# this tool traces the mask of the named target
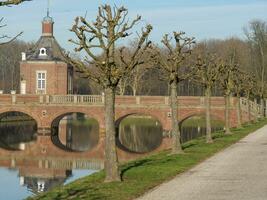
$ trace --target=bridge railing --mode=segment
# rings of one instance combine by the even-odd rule
[[[104,95],[35,95],[29,94],[25,95],[17,94],[0,94],[0,104],[59,104],[72,105],[70,104],[87,105],[104,104]],[[144,106],[149,105],[165,105],[165,106],[170,104],[170,100],[168,96],[116,96],[116,105],[142,105]],[[188,97],[178,97],[177,102],[178,100],[179,106],[191,107],[192,106],[198,106],[202,107],[205,106],[205,97],[192,97],[186,96]],[[248,103],[250,107],[250,112],[256,115],[260,112],[260,106],[255,102],[248,100],[245,98],[241,98],[241,109],[248,112]],[[224,97],[212,97],[211,102],[212,106],[216,106],[220,107],[224,106]],[[236,107],[236,99],[231,97],[231,106]]]
[[[249,100],[246,98],[240,98],[241,108],[243,110],[247,112],[249,112],[249,111],[255,115],[261,114],[260,113],[260,105],[253,101]]]
[[[0,94],[0,104],[103,104],[104,102],[104,97],[100,95],[34,95],[28,94],[30,95],[12,94],[14,95],[6,94]]]
[[[100,104],[104,103],[104,100],[102,96],[98,95],[48,95],[50,96],[46,96],[46,102],[44,103],[53,104]]]

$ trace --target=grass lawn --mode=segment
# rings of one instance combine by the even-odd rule
[[[100,200],[104,199],[117,200],[127,200],[132,199],[141,195],[148,190],[163,182],[172,178],[178,174],[183,172],[191,168],[197,164],[221,150],[236,142],[250,133],[262,127],[267,123],[267,118],[254,124],[244,126],[244,129],[232,129],[233,135],[225,135],[221,132],[213,134],[215,143],[211,144],[206,144],[204,138],[197,139],[183,144],[185,154],[179,155],[169,155],[168,151],[163,152],[125,164],[121,166],[123,182],[111,183],[103,183],[104,177],[103,171],[99,172],[87,177],[78,180],[63,187],[59,187],[47,193],[42,194],[32,199],[61,200],[72,199],[79,200],[83,199]]]

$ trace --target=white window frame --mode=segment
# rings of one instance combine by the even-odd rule
[[[39,56],[47,56],[47,52],[46,48],[42,47],[43,48],[40,48],[39,52]]]
[[[37,71],[36,72],[36,94],[46,94],[47,78],[47,71],[43,70],[39,70]],[[44,74],[45,77],[43,78],[44,77],[39,78],[38,75],[39,74]],[[37,87],[39,86],[38,83],[39,79],[41,82],[41,88]],[[43,86],[42,81],[44,81],[44,85]]]

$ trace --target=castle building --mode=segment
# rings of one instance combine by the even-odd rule
[[[20,93],[23,94],[39,94],[60,95],[73,94],[73,67],[64,62],[63,51],[53,35],[53,27],[54,23],[53,19],[49,15],[49,11],[42,21],[42,35],[33,48],[26,53],[22,53],[22,59],[20,63],[20,78],[21,76]]]

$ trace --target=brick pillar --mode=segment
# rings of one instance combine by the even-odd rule
[[[12,104],[15,104],[16,102],[16,92],[17,91],[13,90],[11,92],[11,98]]]
[[[42,104],[44,103],[44,96],[42,95],[40,95],[39,99],[39,103]]]
[[[140,103],[140,96],[136,96],[136,104],[139,105]]]
[[[106,134],[105,132],[105,128],[99,128],[99,138],[102,139],[100,138],[105,138],[105,134]]]
[[[165,99],[165,105],[169,105],[169,97],[166,96]]]

